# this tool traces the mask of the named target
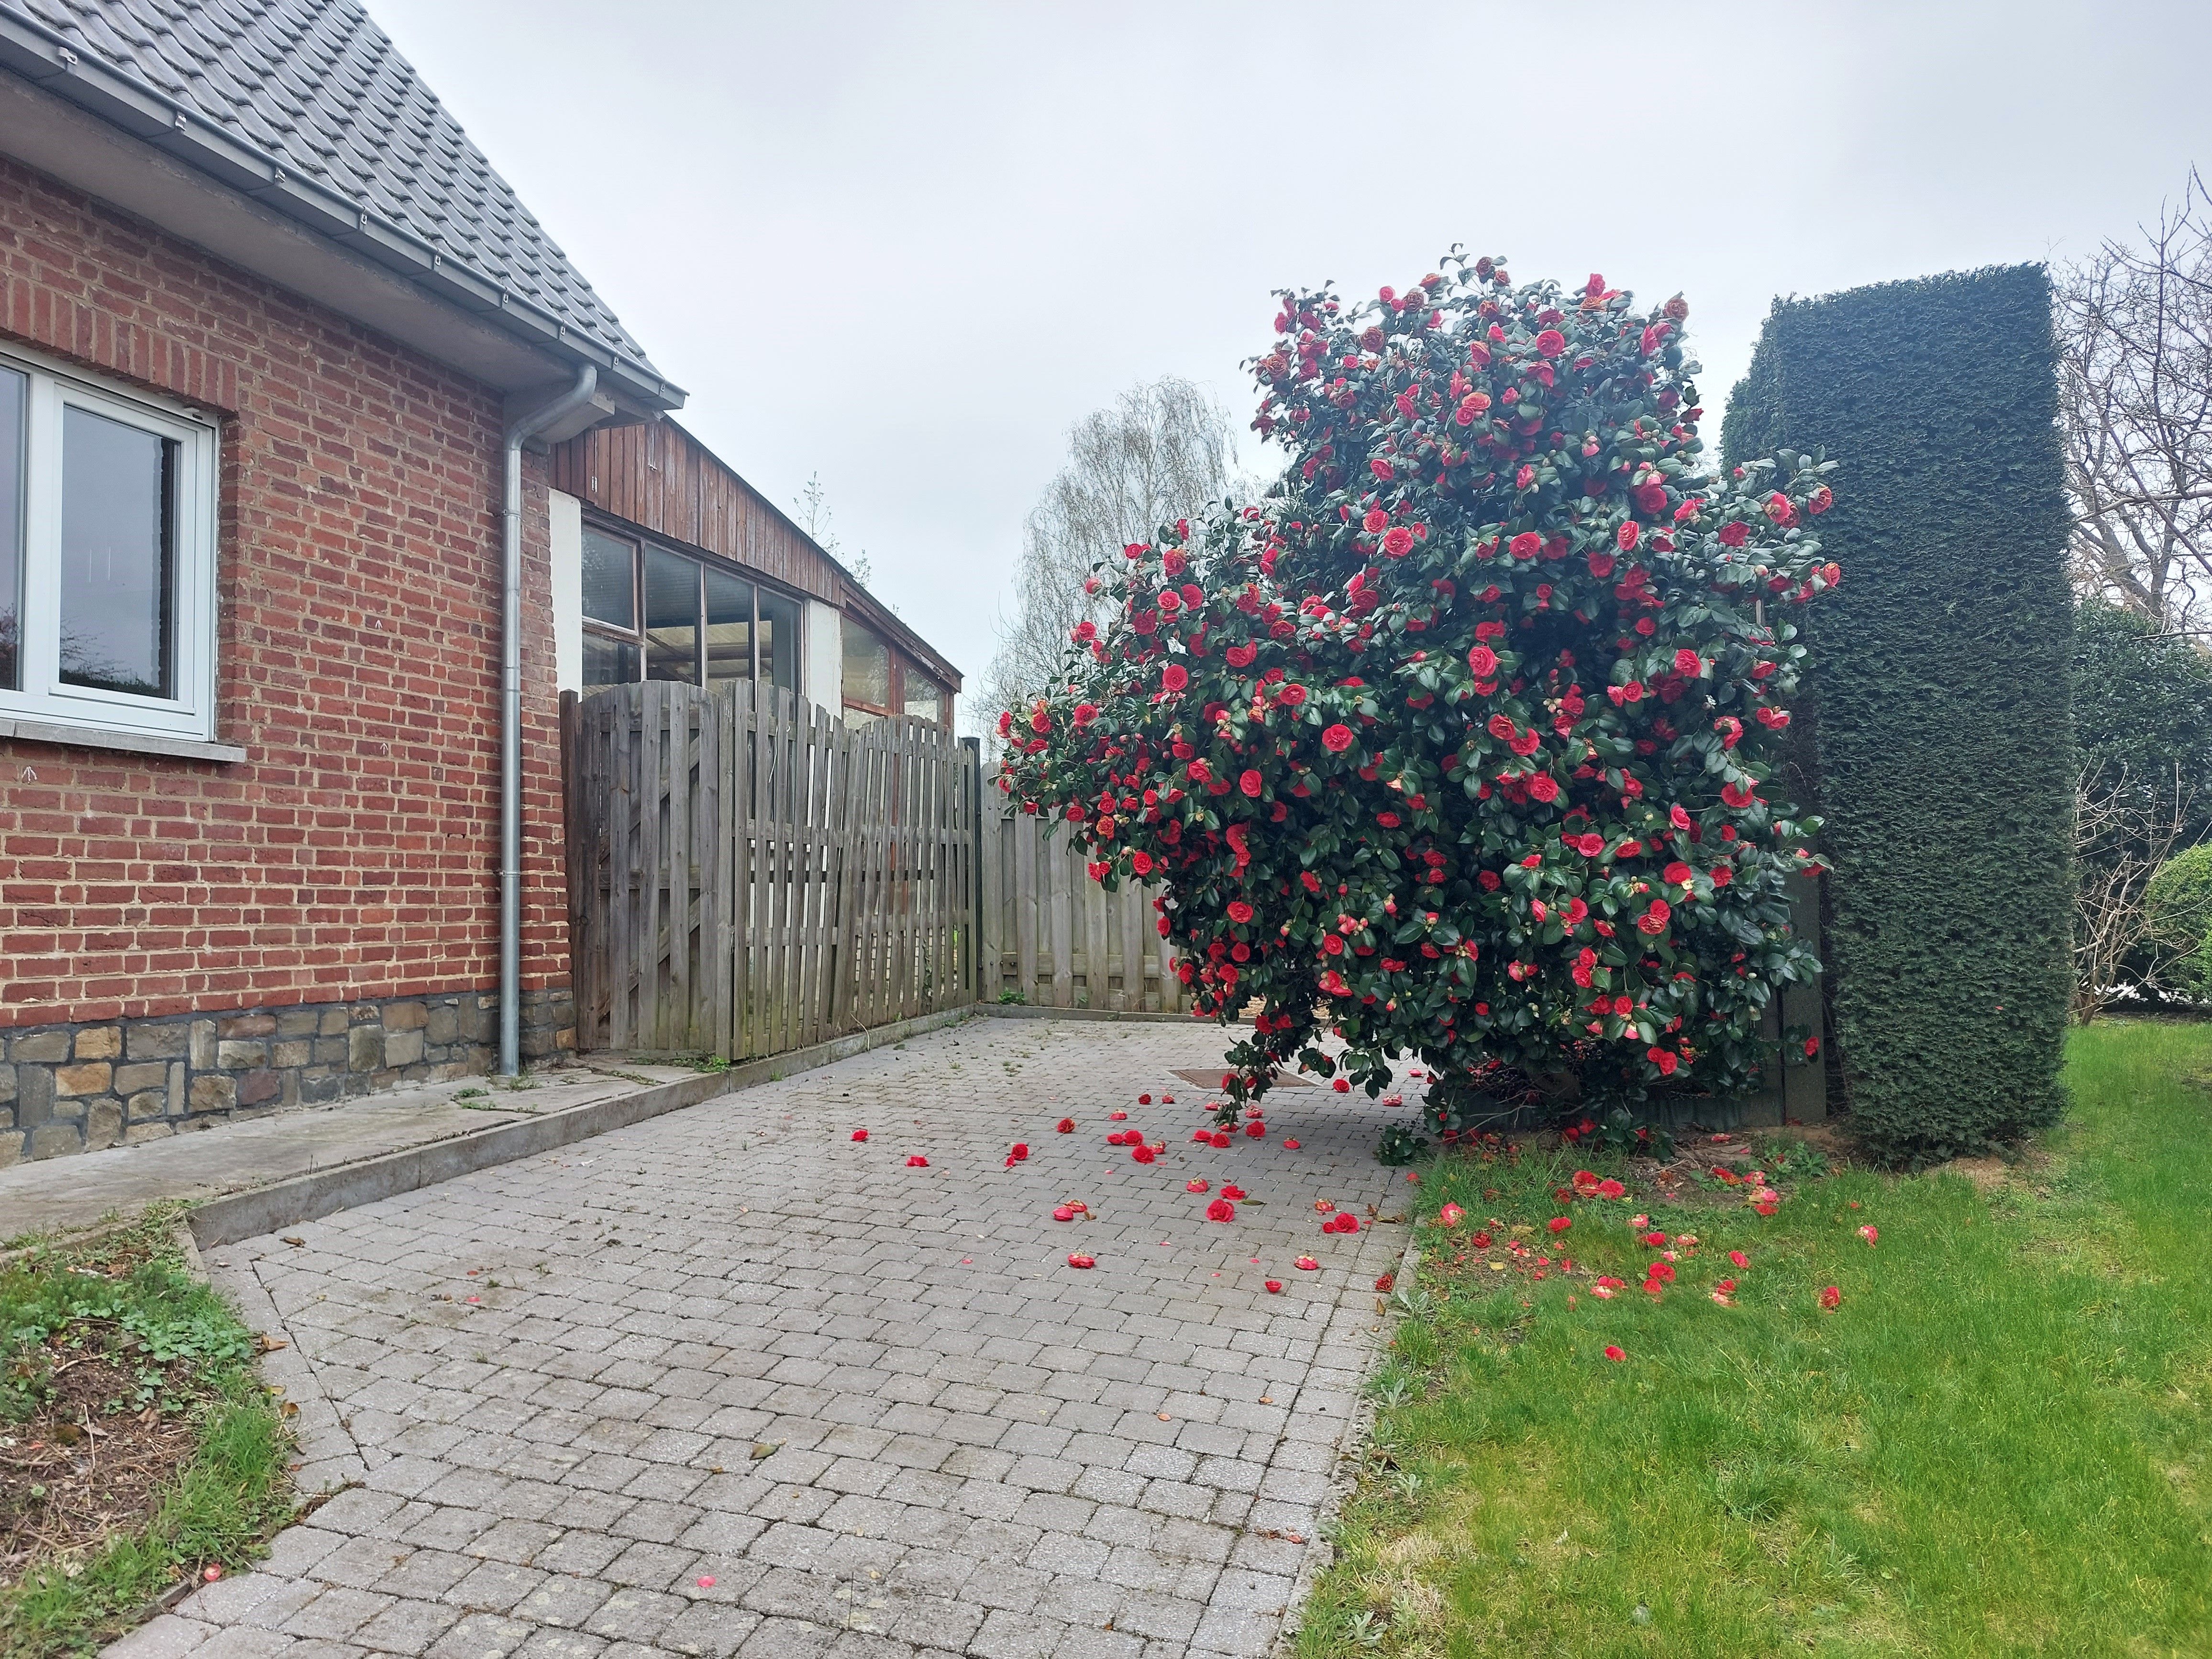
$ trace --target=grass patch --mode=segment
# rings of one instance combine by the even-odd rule
[[[292,1441],[283,1412],[252,1370],[258,1343],[216,1292],[189,1273],[173,1235],[173,1214],[155,1214],[127,1231],[89,1243],[42,1246],[0,1270],[0,1656],[25,1659],[88,1651],[130,1627],[168,1589],[211,1566],[243,1566],[293,1511],[287,1465]]]
[[[1650,1656],[2155,1655],[2212,1652],[2212,1097],[2191,1079],[2212,1070],[2212,1026],[2113,1023],[2075,1034],[2068,1055],[2073,1116],[2002,1179],[1805,1170],[1802,1153],[1776,1215],[1633,1189],[1629,1202],[1575,1201],[1568,1233],[1549,1234],[1555,1189],[1585,1158],[1446,1158],[1423,1172],[1423,1217],[1455,1200],[1469,1212],[1457,1230],[1423,1229],[1424,1264],[1389,1360],[1374,1381],[1378,1417],[1366,1464],[1297,1643],[1298,1654]],[[1638,1288],[1654,1259],[1626,1217],[1643,1212],[1656,1231],[1697,1235],[1659,1298]],[[1535,1259],[1565,1252],[1577,1267],[1536,1278]],[[1598,1273],[1628,1281],[1610,1301],[1589,1293]],[[1709,1299],[1717,1280],[1733,1278],[1733,1306]]]

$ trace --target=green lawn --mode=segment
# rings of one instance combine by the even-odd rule
[[[138,1621],[164,1590],[208,1569],[245,1566],[294,1510],[286,1463],[292,1441],[280,1412],[252,1370],[256,1340],[215,1291],[187,1273],[167,1215],[94,1244],[44,1248],[0,1270],[0,1659],[35,1659],[91,1650]]]
[[[1721,1206],[1579,1201],[1564,1240],[1543,1231],[1560,1180],[1601,1160],[1442,1161],[1422,1173],[1421,1217],[1454,1199],[1470,1213],[1456,1231],[1423,1228],[1424,1267],[1392,1361],[1377,1377],[1375,1444],[1297,1642],[1300,1655],[2208,1655],[2212,1642],[2212,1026],[2113,1023],[2076,1034],[2068,1054],[2072,1120],[1986,1191],[1955,1172],[1902,1177],[1855,1170],[1789,1183],[1778,1214],[1759,1218],[1733,1192]],[[1609,1302],[1591,1297],[1589,1276],[1494,1270],[1466,1237],[1488,1218],[1535,1226],[1522,1239],[1630,1282]],[[1657,1302],[1638,1288],[1654,1252],[1638,1244],[1626,1217],[1643,1211],[1656,1229],[1700,1238]],[[1709,1299],[1722,1277],[1740,1281],[1734,1307]],[[1832,1313],[1817,1301],[1826,1285],[1843,1294]]]

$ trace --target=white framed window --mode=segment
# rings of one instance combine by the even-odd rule
[[[21,723],[210,741],[214,736],[217,428],[184,407],[110,388],[12,349],[0,348],[0,715]]]

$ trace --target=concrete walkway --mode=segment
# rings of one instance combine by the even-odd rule
[[[468,1659],[623,1659],[647,1654],[1098,1659],[1266,1654],[1282,1632],[1381,1328],[1373,1280],[1399,1263],[1409,1188],[1371,1157],[1387,1109],[1309,1087],[1274,1094],[1265,1139],[1194,1145],[1205,1095],[1173,1072],[1218,1065],[1223,1035],[1212,1027],[977,1020],[542,1154],[209,1252],[209,1269],[257,1325],[289,1343],[266,1364],[299,1405],[308,1481],[356,1480],[279,1538],[264,1569],[205,1588],[110,1650],[131,1659],[348,1659],[368,1652]],[[1250,1192],[1231,1223],[1208,1222],[1205,1206],[1231,1181]],[[1167,1149],[1146,1165],[1103,1137],[1130,1127]],[[1360,1217],[1357,1235],[1324,1234],[1317,1199]],[[1052,1208],[1084,1200],[1093,1218],[1060,1224]]]
[[[327,1107],[293,1109],[196,1128],[165,1139],[24,1164],[0,1171],[0,1243],[30,1235],[67,1234],[133,1215],[165,1199],[199,1204],[459,1139],[520,1121],[606,1103],[657,1087],[688,1082],[704,1090],[720,1085],[684,1067],[627,1065],[613,1070],[574,1066],[526,1078],[518,1085],[481,1077],[393,1091]]]

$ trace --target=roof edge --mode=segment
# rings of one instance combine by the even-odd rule
[[[406,278],[428,299],[488,323],[527,344],[574,363],[591,363],[643,404],[665,410],[683,407],[687,394],[646,360],[615,350],[504,286],[471,262],[448,254],[340,192],[292,172],[279,158],[222,130],[167,94],[79,51],[52,29],[12,9],[0,9],[0,70],[12,72],[326,239]]]

